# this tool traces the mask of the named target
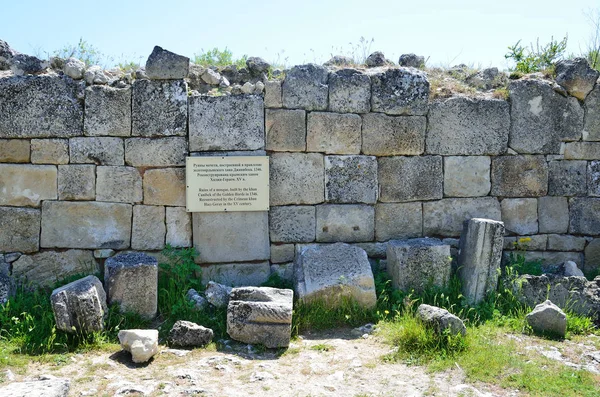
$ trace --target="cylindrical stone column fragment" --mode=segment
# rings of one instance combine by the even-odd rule
[[[460,252],[458,262],[458,275],[462,283],[462,293],[470,303],[475,304],[481,302],[487,294],[495,291],[497,287],[500,266],[503,247],[504,227],[503,222],[479,218],[474,218],[465,222],[460,240]]]
[[[118,255],[107,259],[105,263],[105,285],[107,289],[108,304],[118,303],[120,307],[121,311],[136,313],[145,318],[151,319],[155,317],[157,312],[157,300],[158,264],[157,259],[143,253],[129,253]]]

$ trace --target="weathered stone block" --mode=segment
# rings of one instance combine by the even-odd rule
[[[391,68],[371,75],[372,90],[371,107],[373,112],[380,112],[393,115],[426,115],[428,110],[429,88],[429,83],[425,74],[415,69],[402,68]]]
[[[569,229],[569,233],[575,234],[594,235],[600,235],[600,198],[573,198],[569,200],[569,212],[570,216]]]
[[[203,281],[210,280],[217,283],[229,286],[246,286],[251,285],[258,286],[266,282],[270,275],[270,267],[269,262],[255,262],[251,263],[229,263],[206,266],[202,266],[202,275]],[[208,299],[208,291],[207,296]]]
[[[31,163],[36,164],[69,164],[69,139],[31,139]]]
[[[39,207],[42,200],[55,200],[57,197],[57,170],[56,166],[47,165],[11,164],[0,164],[0,205],[13,206],[26,206]]]
[[[538,202],[539,232],[542,233],[566,233],[569,225],[569,215],[568,202],[566,197],[539,197]]]
[[[547,249],[555,251],[583,251],[587,240],[583,237],[567,235],[550,234],[552,235],[548,235]]]
[[[127,203],[137,203],[141,202],[143,198],[142,187],[142,178],[138,170],[134,167],[116,166],[98,166],[96,169],[96,191],[96,201],[122,202]]]
[[[278,205],[299,204],[316,204],[324,201],[324,168],[323,155],[315,153],[273,153],[270,157],[270,205],[274,206]]]
[[[280,108],[283,106],[282,99],[282,82],[277,80],[273,81],[269,81],[265,83],[265,91],[264,102],[266,108]]]
[[[190,59],[187,57],[179,55],[170,51],[166,50],[159,46],[155,46],[152,52],[146,62],[145,72],[150,79],[164,80],[185,79],[188,75],[190,64]]]
[[[491,162],[490,157],[484,156],[458,156],[456,157],[444,157],[444,195],[447,197],[469,197],[486,196],[490,191],[491,186],[490,177],[490,168]]]
[[[587,176],[587,190],[588,196],[593,196],[597,197],[600,196],[600,161],[592,161],[588,163]]]
[[[380,156],[399,155],[419,155],[423,153],[425,149],[426,118],[421,116],[405,117],[394,117],[383,114],[375,113],[371,113],[363,115],[363,121],[362,132],[363,136],[362,143],[362,151],[364,154]]]
[[[118,203],[45,201],[42,208],[42,215],[41,248],[84,248],[93,249],[104,248],[123,249],[129,247],[131,231],[132,206],[128,204]]]
[[[329,76],[329,110],[333,112],[344,113],[368,113],[371,108],[371,82],[369,76],[354,69],[343,69],[333,72]]]
[[[270,254],[268,212],[231,212],[229,213],[193,213],[193,232],[194,246],[199,252],[196,262],[201,263],[238,262],[260,260],[268,260]],[[249,229],[253,233],[248,233]]]
[[[82,165],[58,165],[58,196],[59,200],[95,200],[96,194],[96,166],[94,165],[80,164]]]
[[[570,142],[565,145],[564,158],[568,160],[595,160],[600,159],[600,142]]]
[[[0,163],[28,163],[30,160],[30,144],[29,140],[15,139],[0,139]]]
[[[65,76],[32,76],[12,77],[0,79],[0,106],[2,110],[0,114],[0,138],[33,138],[56,137],[69,137],[82,135],[83,127],[83,102],[79,100],[83,95],[84,84],[80,84]]]
[[[596,84],[595,88],[589,93],[585,100],[585,118],[584,122],[583,139],[585,141],[600,141],[600,85]]]
[[[308,152],[324,152],[330,154],[356,154],[360,153],[361,145],[361,128],[362,120],[360,116],[353,114],[349,114],[318,112],[310,112],[307,118],[307,133],[306,140]]]
[[[119,138],[109,137],[81,137],[79,138],[72,138],[69,140],[70,160],[71,163],[83,163],[101,165],[124,165],[124,157],[123,140]]]
[[[166,232],[165,217],[165,207],[159,206],[137,205],[133,207],[133,218],[131,242],[132,249],[139,250],[162,250],[165,245],[165,236]]]
[[[600,72],[590,67],[587,59],[583,57],[578,57],[573,59],[563,59],[556,62],[555,67],[556,76],[555,81],[564,88],[571,95],[582,101],[583,101],[594,87],[598,78],[600,77]]]
[[[124,88],[116,88],[104,85],[94,85],[86,88],[85,103],[85,110],[84,133],[88,136],[116,136],[125,137],[131,135],[132,115],[131,111],[132,101],[132,91],[130,87]]]
[[[500,204],[496,198],[492,197],[482,197],[480,198],[467,198],[445,199],[438,201],[423,203],[423,235],[459,236],[462,230],[464,221],[473,218],[483,218],[501,221],[501,213]]]
[[[303,110],[294,110],[278,109],[274,110],[268,109],[265,111],[266,135],[266,150],[293,152],[306,150],[306,112]]]
[[[225,285],[223,285],[213,281],[209,281],[204,292],[207,302],[213,306],[217,308],[221,308],[226,307],[229,301],[229,295],[232,289],[232,287]],[[214,268],[220,265],[215,265],[211,267],[203,268],[204,271]]]
[[[188,321],[178,320],[171,329],[169,333],[169,345],[177,347],[202,347],[210,343],[213,337],[213,330]]]
[[[372,204],[376,202],[378,193],[377,172],[377,159],[373,156],[325,156],[325,201],[333,203],[363,203]]]
[[[430,108],[428,122],[427,143],[427,153],[446,155],[499,155],[505,153],[507,149],[510,125],[509,104],[505,100],[485,99],[477,99],[461,97],[454,97],[441,102],[434,102]]]
[[[188,103],[187,88],[185,80],[154,81],[139,79],[133,83],[132,96],[132,136],[141,136],[145,137],[178,135],[183,136],[187,134]]]
[[[166,207],[166,243],[174,247],[192,247],[192,225],[191,214],[187,212],[184,207]]]
[[[295,66],[288,71],[282,86],[282,99],[284,108],[296,108],[310,110],[326,110],[328,103],[328,72],[326,68],[322,66],[314,64],[307,64]]]
[[[585,259],[584,264],[584,270],[587,272],[591,272],[595,271],[600,268],[600,238],[596,238],[589,242],[585,249],[584,254]]]
[[[421,157],[387,157],[378,159],[379,168],[378,171],[378,177],[380,188],[380,201],[385,202],[396,202],[441,199],[443,195],[443,187],[442,156],[423,156]]]
[[[375,207],[375,232],[377,241],[386,241],[392,239],[397,239],[417,237],[422,236],[423,231],[422,226],[423,222],[422,205],[418,202],[413,203],[378,203]]]
[[[188,154],[187,141],[184,137],[170,137],[158,139],[136,138],[130,138],[125,141],[125,161],[127,165],[138,167],[158,167],[181,166],[185,165],[185,158]]]
[[[526,155],[522,156],[500,156],[492,159],[492,182],[491,195],[495,196],[512,197],[529,197],[546,196],[548,189],[548,167],[546,162],[544,156],[537,156]]]
[[[275,242],[292,243],[311,242],[315,240],[316,236],[316,216],[315,207],[309,206],[284,206],[282,207],[271,207],[269,214],[269,219],[270,241]]]
[[[548,194],[554,196],[579,196],[586,195],[587,191],[586,186],[586,171],[587,161],[572,161],[564,160],[562,161],[550,161],[548,164],[549,177],[548,184]]]
[[[165,168],[148,170],[144,174],[144,203],[152,205],[185,206],[185,191],[186,187],[185,182],[185,169],[181,168]]]
[[[436,333],[443,335],[447,334],[454,335],[466,335],[466,328],[462,320],[458,317],[441,308],[424,304],[420,304],[417,309],[417,317],[425,324],[433,328]]]
[[[76,250],[68,250],[61,252],[49,251],[41,252],[31,255],[21,255],[19,259],[12,263],[13,269],[13,277],[22,283],[28,282],[38,286],[48,287],[54,284],[59,280],[69,276],[85,274],[95,274],[99,270],[98,265],[93,256],[92,251]]]
[[[293,262],[295,253],[295,248],[294,244],[283,244],[277,245],[271,244],[271,255],[270,259],[272,264],[286,263]]]
[[[501,203],[502,219],[508,232],[520,235],[528,235],[538,233],[538,216],[537,199],[533,198],[517,198],[515,199],[504,199]]]
[[[16,251],[28,253],[39,251],[39,234],[40,230],[41,214],[39,209],[4,207],[0,207],[0,252],[11,252]]]
[[[556,337],[564,338],[567,327],[567,318],[565,313],[557,306],[547,299],[546,301],[538,305],[529,313],[525,317],[527,323],[532,329],[534,333],[542,335],[548,335]]]
[[[228,96],[196,96],[190,97],[189,112],[189,151],[226,150],[252,150],[263,149],[265,145],[264,128],[264,105],[263,100],[260,96],[252,95],[232,95]]]
[[[361,242],[370,241],[374,240],[375,216],[374,206],[350,204],[344,205],[325,204],[316,207],[316,240],[319,242]]]
[[[106,302],[106,295],[101,282],[96,276],[91,275],[75,281],[53,290],[50,298],[56,324],[56,328],[62,331],[70,333],[90,333],[104,330],[104,317],[108,314],[108,310]]]

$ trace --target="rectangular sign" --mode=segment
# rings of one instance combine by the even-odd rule
[[[222,212],[245,211],[269,211],[269,156],[218,156],[210,157],[186,157],[186,208],[188,212]]]

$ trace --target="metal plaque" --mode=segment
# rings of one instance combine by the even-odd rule
[[[216,156],[214,157],[186,157],[186,208],[188,212],[222,212],[245,211],[269,211],[269,156]]]

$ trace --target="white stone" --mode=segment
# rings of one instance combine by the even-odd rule
[[[564,274],[566,277],[575,276],[580,277],[584,277],[584,273],[580,270],[575,262],[571,261],[566,261],[564,264]]]
[[[158,330],[150,330],[132,329],[130,330],[123,330],[119,331],[118,336],[120,343],[122,349],[131,353],[133,362],[136,363],[144,363],[150,360],[155,355],[158,353]]]

